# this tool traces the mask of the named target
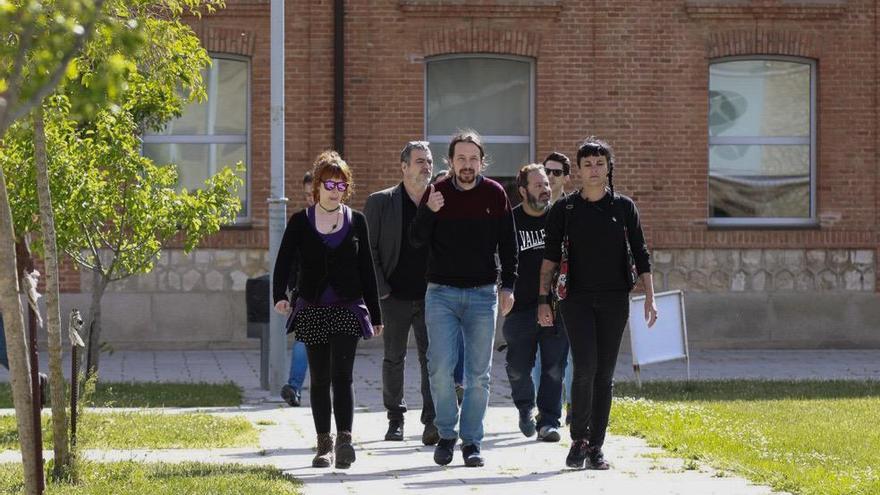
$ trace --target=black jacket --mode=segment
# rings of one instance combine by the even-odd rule
[[[371,324],[376,325],[382,324],[376,278],[370,246],[367,223],[363,213],[352,210],[351,227],[340,245],[336,248],[328,248],[307,217],[306,210],[301,210],[290,218],[286,228],[274,267],[273,286],[273,299],[275,303],[288,298],[286,291],[288,287],[293,291],[292,304],[298,296],[309,302],[317,301],[329,284],[340,298],[353,301],[363,297],[370,314]]]

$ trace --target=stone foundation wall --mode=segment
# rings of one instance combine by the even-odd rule
[[[880,347],[880,305],[877,300],[875,252],[871,250],[717,249],[662,249],[652,253],[656,291],[680,289],[685,291],[689,340],[693,348],[769,348]],[[263,250],[203,249],[188,255],[174,250],[164,253],[151,274],[122,281],[109,288],[104,299],[104,340],[116,348],[237,348],[258,346],[259,340],[246,338],[245,282],[268,271],[268,253]],[[88,311],[90,275],[81,273],[82,292],[63,294],[64,313],[73,305]],[[381,345],[381,339],[374,339],[362,345]]]
[[[656,250],[653,254],[653,270],[656,291],[679,289],[696,292],[819,292],[832,291],[871,292],[875,290],[876,277],[875,254],[873,250],[757,249],[712,249],[706,250],[683,249],[679,250]]]

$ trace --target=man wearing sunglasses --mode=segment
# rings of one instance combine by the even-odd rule
[[[568,185],[570,181],[571,162],[567,156],[558,152],[552,152],[543,160],[543,166],[550,183],[551,193],[551,204],[555,202],[565,194],[565,189]]]
[[[382,366],[383,400],[389,422],[385,441],[404,441],[404,413],[408,410],[404,395],[404,371],[410,326],[416,341],[421,372],[422,422],[424,426],[422,441],[424,445],[435,445],[439,440],[439,433],[434,423],[435,413],[428,380],[427,361],[428,338],[425,323],[425,295],[427,284],[425,278],[428,250],[426,246],[416,248],[409,242],[408,233],[410,224],[415,217],[419,203],[432,177],[433,161],[429,143],[424,141],[409,141],[400,153],[401,182],[393,187],[371,194],[367,200],[365,209],[383,314],[385,318],[384,355]]]

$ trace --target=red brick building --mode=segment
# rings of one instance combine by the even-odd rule
[[[345,159],[355,168],[354,207],[361,208],[368,194],[399,181],[398,154],[406,140],[429,138],[435,150],[435,169],[439,169],[446,137],[458,126],[474,127],[486,137],[492,163],[487,175],[508,178],[521,165],[557,150],[573,156],[580,139],[592,133],[608,139],[616,149],[615,186],[637,201],[652,251],[657,290],[685,288],[692,345],[712,347],[880,346],[880,306],[877,293],[878,190],[879,0],[475,0],[384,0],[344,2],[343,127],[334,122],[334,1],[286,1],[286,173],[291,209],[300,207],[300,179],[316,155],[341,140]],[[208,79],[217,98],[166,135],[147,137],[145,151],[160,157],[174,156],[195,180],[225,159],[243,159],[248,168],[245,216],[188,258],[172,250],[155,273],[115,289],[108,306],[140,302],[143,319],[116,317],[117,333],[107,330],[107,339],[133,343],[135,334],[155,345],[244,345],[244,278],[266,270],[268,240],[266,199],[269,194],[269,1],[228,0],[226,10],[191,22],[211,55],[221,61]]]

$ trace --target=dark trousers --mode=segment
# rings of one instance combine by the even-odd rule
[[[537,324],[537,306],[507,314],[503,327],[503,333],[508,346],[506,356],[506,369],[511,388],[512,399],[519,410],[531,410],[537,404],[539,413],[537,427],[549,426],[560,427],[562,383],[569,344],[561,323],[551,327],[542,327]],[[540,349],[541,355],[541,377],[536,400],[535,387],[530,374],[535,363],[536,352]]]
[[[570,435],[573,440],[588,439],[590,445],[602,447],[604,441],[611,408],[614,371],[623,332],[629,316],[629,298],[626,292],[571,294],[561,303],[561,311],[569,339],[573,361],[572,404],[572,419]]]
[[[350,335],[332,335],[326,344],[306,345],[310,372],[310,401],[316,433],[329,433],[331,428],[331,411],[335,418],[337,432],[346,431],[351,432],[352,428],[354,408],[354,395],[352,377],[355,352],[360,338]],[[333,390],[331,409],[331,385]]]
[[[420,368],[420,387],[423,406],[420,420],[424,424],[433,423],[435,416],[434,404],[431,396],[427,365],[427,356],[428,340],[425,322],[424,300],[403,300],[390,296],[380,301],[385,325],[383,334],[384,356],[382,365],[383,401],[389,420],[402,420],[407,407],[404,395],[404,375],[409,331],[412,327],[416,343]]]

